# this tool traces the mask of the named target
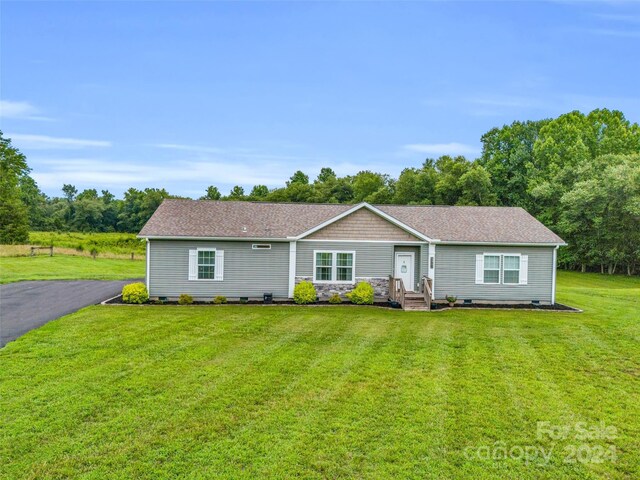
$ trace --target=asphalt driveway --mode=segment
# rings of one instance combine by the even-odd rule
[[[31,330],[39,327],[50,321],[89,305],[96,304],[121,292],[123,286],[137,280],[111,281],[101,281],[84,280],[80,281],[25,281],[0,285],[0,347]]]

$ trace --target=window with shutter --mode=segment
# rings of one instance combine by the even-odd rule
[[[219,281],[223,280],[224,260],[224,251],[216,249],[205,248],[189,249],[189,280],[200,280]]]

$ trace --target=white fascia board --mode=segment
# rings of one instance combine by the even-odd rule
[[[426,245],[430,242],[417,240],[415,241],[403,241],[381,240],[371,240],[349,239],[302,239],[298,242],[334,243],[374,243],[387,244],[400,245],[415,246]]]
[[[434,240],[403,223],[393,217],[365,202],[363,202],[350,209],[318,225],[296,237],[294,239],[299,240],[349,215],[362,208],[366,208],[373,213],[381,217],[398,227],[427,242],[433,241]]]
[[[204,241],[236,241],[259,242],[288,242],[292,239],[282,238],[269,238],[247,237],[210,237],[188,236],[141,236],[139,235],[136,237],[151,240],[181,240]]]
[[[432,242],[437,241],[412,228],[393,217],[378,209],[370,205],[365,203],[365,206],[372,212],[377,214],[391,223],[423,240],[427,242]]]
[[[444,245],[469,245],[492,246],[520,246],[524,247],[528,246],[535,247],[554,247],[566,246],[566,243],[537,243],[529,242],[525,243],[507,242],[474,242],[452,241],[439,241],[435,240],[433,243]]]

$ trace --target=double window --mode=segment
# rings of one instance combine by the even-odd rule
[[[476,255],[476,284],[494,284],[517,285],[527,284],[528,270],[528,255],[512,254],[485,253]]]
[[[314,282],[349,283],[354,283],[355,252],[335,251],[314,251]]]

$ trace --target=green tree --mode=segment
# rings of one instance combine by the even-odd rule
[[[576,111],[565,114],[549,122],[540,129],[540,134],[534,145],[534,155],[537,168],[530,181],[530,191],[535,201],[533,212],[541,221],[552,227],[556,225],[561,213],[559,200],[566,192],[570,191],[576,181],[576,172],[603,154],[631,154],[640,152],[640,129],[637,124],[632,124],[626,120],[621,112],[604,110],[593,110],[588,116]]]
[[[48,230],[52,228],[52,220],[49,214],[49,198],[42,192],[33,178],[27,174],[23,174],[19,179],[20,196],[23,204],[26,206],[28,214],[29,224],[31,230]]]
[[[570,244],[562,260],[580,265],[584,272],[589,266],[599,266],[602,272],[614,273],[619,265],[626,265],[628,274],[632,273],[640,260],[640,155],[604,155],[596,158],[594,162],[586,165],[577,172],[577,181],[569,191],[564,194],[560,200],[561,213],[558,225],[564,238]]]
[[[62,190],[64,195],[64,198],[70,203],[74,201],[78,191],[76,187],[70,184],[63,184]]]
[[[460,190],[460,196],[456,204],[459,205],[468,205],[489,206],[496,205],[497,201],[497,196],[494,191],[490,176],[486,170],[480,164],[473,164],[469,170],[461,176],[457,183]]]
[[[241,186],[236,185],[232,188],[228,197],[226,198],[229,200],[244,200],[245,198],[244,188]]]
[[[337,176],[334,170],[328,167],[324,167],[322,168],[321,168],[320,172],[316,179],[316,183],[323,183],[330,182],[336,180]]]
[[[487,171],[490,175],[493,189],[497,196],[498,204],[506,206],[520,206],[527,209],[531,207],[532,201],[529,189],[530,178],[537,168],[533,153],[533,148],[541,130],[550,120],[542,120],[540,121],[517,121],[499,128],[493,128],[482,136],[483,150],[479,162]]]
[[[87,189],[77,195],[74,204],[74,215],[70,226],[75,231],[88,231],[95,232],[102,231],[103,227],[102,223],[105,206],[104,202],[99,198],[96,189]]]
[[[27,208],[22,199],[19,185],[20,178],[28,175],[29,170],[25,156],[17,149],[11,145],[10,139],[4,137],[0,130],[0,244],[16,244],[27,243],[29,234],[29,222]]]
[[[165,189],[147,188],[142,191],[134,188],[130,188],[125,192],[121,210],[118,216],[118,227],[119,231],[132,232],[138,232],[144,225],[164,199],[171,197]]]
[[[438,158],[434,164],[438,174],[435,187],[436,203],[444,205],[455,205],[458,201],[462,193],[462,189],[459,180],[469,169],[471,165],[463,156],[452,157],[446,155]]]
[[[253,199],[263,199],[267,197],[269,193],[269,188],[265,185],[255,185],[252,189],[250,196]]]
[[[216,186],[210,186],[206,188],[206,193],[204,196],[200,197],[200,200],[220,200],[221,198],[221,194],[219,190]]]
[[[286,186],[288,187],[294,184],[298,184],[307,185],[309,182],[309,178],[306,174],[299,170],[298,170],[290,177],[289,181],[286,182]]]
[[[115,196],[107,190],[102,190],[100,198],[103,204],[102,220],[100,230],[104,232],[113,232],[117,230],[118,215],[121,209],[122,201],[115,198]]]
[[[370,171],[361,171],[352,178],[353,198],[354,202],[361,202],[365,201],[375,203],[380,201],[381,199],[392,198],[392,193],[389,187],[390,178],[386,175]]]
[[[435,196],[435,188],[438,174],[435,168],[433,160],[427,158],[421,169],[413,168],[407,168],[402,171],[398,179],[395,183],[395,192],[393,202],[397,204],[434,204],[436,199]]]

